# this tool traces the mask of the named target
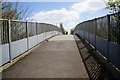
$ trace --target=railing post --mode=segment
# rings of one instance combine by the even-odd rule
[[[37,41],[37,45],[39,43],[38,40],[38,33],[37,28],[38,30],[37,23],[36,21],[36,31]]]
[[[88,42],[90,45],[90,27],[91,25],[89,20],[89,25],[87,25],[88,29]]]
[[[97,30],[97,19],[95,17],[94,22],[94,28],[95,32],[94,30],[95,34],[95,51],[96,49],[96,42]]]
[[[29,51],[29,38],[28,40],[29,36],[29,31],[28,26],[28,22],[26,20],[26,31],[27,43],[27,48]]]
[[[83,39],[85,39],[85,24],[84,23],[86,22],[83,22]]]
[[[108,32],[107,30],[108,34],[108,39],[107,48],[108,50],[107,55],[107,59],[109,63],[109,48],[110,36],[110,15],[107,15],[107,28]]]
[[[9,48],[9,55],[10,63],[12,59],[11,54],[11,23],[9,19],[8,21],[8,36]]]
[[[2,29],[3,31],[3,26],[1,26],[0,29],[0,57],[1,55],[0,60],[0,67],[2,64],[2,36],[3,32]],[[1,78],[2,76],[0,72],[0,74],[0,79],[3,79]],[[0,70],[1,72],[1,68]],[[0,20],[0,22],[1,22],[1,21]]]
[[[118,20],[118,26],[119,32],[118,41],[119,46],[120,44],[120,21],[119,22]],[[120,20],[120,11],[117,16],[119,20]]]
[[[36,35],[38,35],[37,26],[37,21],[36,24]]]
[[[119,20],[118,23],[118,27],[119,31],[118,42],[118,60],[119,70],[120,68],[120,22]],[[120,20],[120,11],[118,14],[118,19]]]

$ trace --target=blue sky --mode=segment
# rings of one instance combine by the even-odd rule
[[[21,4],[27,6],[31,8],[29,9],[34,9],[35,12],[43,11],[44,10],[48,11],[49,10],[58,9],[65,8],[70,9],[68,8],[74,4],[74,3],[78,3],[76,2],[21,2]]]
[[[32,19],[34,21],[47,23],[51,23],[59,26],[60,23],[64,23],[63,24],[65,28],[65,29],[69,31],[70,29],[75,27],[78,23],[86,20],[93,19],[98,17],[103,16],[109,13],[109,11],[104,9],[106,5],[106,3],[105,5],[106,0],[81,0],[78,2],[46,2],[48,1],[44,2],[43,1],[33,2],[23,2],[19,3],[21,4],[25,7],[29,7],[29,9],[33,11],[32,15],[29,15],[31,16],[26,19]]]
[[[64,8],[69,9],[71,5],[72,6],[74,3],[78,3],[76,2],[20,2],[21,5],[24,5],[24,7],[30,7],[28,8],[34,12],[32,13],[37,13],[41,11],[45,11],[56,10],[57,9],[58,10],[62,8]]]

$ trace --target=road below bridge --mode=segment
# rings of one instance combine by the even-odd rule
[[[82,61],[82,59],[79,53],[79,51],[77,47],[76,43],[73,36],[71,35],[60,35],[52,38],[47,42],[46,42],[33,51],[27,56],[3,72],[3,78],[88,78],[88,75],[84,65]]]

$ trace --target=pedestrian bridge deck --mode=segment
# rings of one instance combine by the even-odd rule
[[[47,42],[46,42],[33,51],[27,56],[3,72],[3,78],[88,78],[88,75],[84,65],[82,61],[82,59],[79,53],[79,51],[77,47],[76,43],[73,36],[71,35],[60,35],[52,38]]]

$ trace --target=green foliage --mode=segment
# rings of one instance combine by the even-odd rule
[[[120,22],[120,18],[119,17],[111,16],[111,18],[119,22]]]
[[[27,16],[28,17],[30,14],[30,12],[28,8],[23,8],[22,6],[24,5],[20,5],[19,2],[5,2],[6,0],[1,0],[0,3],[0,12],[1,10],[0,14],[0,18],[5,19],[20,20],[25,20]],[[27,23],[23,24],[21,21],[21,23],[17,22],[11,22],[11,40],[14,41],[22,39],[26,37],[26,29],[25,31],[26,27],[25,24]],[[2,41],[1,39],[3,45],[4,44],[8,43],[8,21],[1,21],[3,20],[0,21],[1,25],[0,26],[2,30],[2,36],[1,34],[2,37]],[[3,2],[2,2],[3,1],[5,1]]]
[[[60,24],[60,28],[62,31],[64,36],[66,33],[66,31],[63,26],[61,22]]]
[[[2,18],[3,19],[7,19],[20,20],[26,19],[26,16],[27,18],[30,14],[30,12],[28,8],[22,8],[23,5],[20,5],[19,2],[7,2],[3,1],[5,2],[0,2],[2,4],[2,8],[1,6],[0,10],[2,10],[2,14],[1,12],[0,15]]]
[[[120,26],[119,27],[120,21],[120,15],[119,17],[120,11],[120,0],[109,0],[107,4],[107,7],[106,8],[111,10],[111,13],[115,13],[115,14],[110,16],[110,22],[111,20],[110,25],[111,25],[110,32],[110,41],[114,42],[115,43],[120,45],[120,41],[119,37],[120,37],[118,34],[120,34],[119,28]]]
[[[108,38],[107,31],[106,27],[100,27],[102,28],[97,28],[97,36],[101,37],[105,39],[107,39]]]
[[[72,35],[73,35],[74,30],[72,28],[70,31],[71,36]]]
[[[106,8],[111,10],[112,12],[113,13],[120,12],[120,0],[109,0],[107,3],[107,7]]]

